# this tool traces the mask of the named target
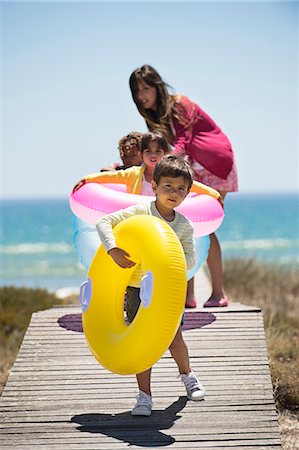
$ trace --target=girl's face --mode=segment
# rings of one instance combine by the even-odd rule
[[[138,103],[145,109],[151,109],[155,111],[157,106],[157,91],[155,87],[150,86],[143,81],[139,81],[137,84],[137,88],[136,97]]]
[[[144,164],[148,167],[154,168],[156,165],[162,158],[165,154],[164,149],[158,146],[158,142],[153,141],[151,143],[150,141],[148,148],[144,149],[142,155],[142,157]]]

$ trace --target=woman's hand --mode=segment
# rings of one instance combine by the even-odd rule
[[[86,180],[84,179],[80,180],[74,187],[72,193],[76,192],[79,189],[85,184],[86,184]]]
[[[123,268],[130,268],[134,266],[135,264],[136,263],[129,259],[130,255],[124,250],[120,248],[116,247],[108,251],[108,254],[112,257],[116,264]]]

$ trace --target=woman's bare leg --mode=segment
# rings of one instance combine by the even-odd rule
[[[222,257],[221,248],[217,237],[214,233],[210,235],[210,247],[207,262],[211,277],[212,291],[210,298],[204,303],[204,307],[213,306],[227,306],[227,300],[224,289],[223,282],[223,274]],[[222,201],[226,197],[226,191],[221,193]]]
[[[194,291],[194,277],[192,277],[187,283],[187,289],[186,302],[185,304],[186,308],[195,308],[196,306],[196,301]]]

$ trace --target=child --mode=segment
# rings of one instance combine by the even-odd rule
[[[143,133],[137,132],[132,132],[119,140],[118,146],[120,157],[123,162],[123,166],[116,166],[116,170],[125,169],[134,166],[138,166],[142,164],[142,160],[140,152],[140,148],[141,140]]]
[[[110,171],[117,170],[126,169],[133,166],[138,166],[142,164],[142,159],[140,153],[140,144],[143,133],[137,132],[132,132],[122,137],[119,141],[118,146],[120,157],[124,165],[121,165],[117,162],[108,167],[102,168],[101,171]]]
[[[138,110],[145,120],[150,131],[159,130],[174,147],[174,154],[180,154],[187,157],[195,175],[195,179],[219,191],[223,200],[227,192],[238,191],[237,171],[231,144],[227,137],[212,119],[195,103],[185,96],[179,95],[169,95],[168,86],[154,68],[148,65],[143,65],[131,74],[129,82],[132,96]],[[207,261],[211,275],[212,285],[212,293],[209,299],[205,302],[204,306],[226,306],[228,301],[224,291],[223,282],[221,251],[217,236],[213,233],[210,237],[211,242],[209,254]],[[194,297],[194,288],[193,283],[191,279],[188,285],[187,302],[196,306],[196,301]]]
[[[192,172],[187,162],[173,155],[167,155],[156,165],[153,175],[152,187],[157,199],[149,203],[135,205],[103,217],[95,224],[103,245],[106,251],[121,268],[131,268],[136,264],[130,259],[130,255],[123,249],[117,247],[112,231],[113,227],[118,223],[127,218],[139,214],[154,215],[166,221],[176,233],[182,245],[185,254],[187,269],[191,269],[195,262],[195,254],[193,240],[193,228],[191,222],[184,216],[174,210],[184,200],[191,188],[193,180]],[[181,380],[185,386],[188,399],[195,401],[202,400],[205,393],[205,389],[191,369],[189,358],[188,349],[182,335],[181,328],[179,328],[169,349],[178,367]],[[139,391],[136,405],[130,413],[134,416],[150,416],[152,411],[151,382],[151,369],[136,375]],[[126,308],[128,320],[132,322],[140,305],[139,288],[142,275],[141,268],[137,267],[133,274],[127,289]]]
[[[141,157],[143,162],[141,166],[134,166],[125,170],[102,172],[88,175],[77,183],[73,189],[74,192],[86,183],[92,182],[95,183],[122,183],[126,184],[128,193],[147,195],[154,195],[151,183],[153,178],[153,174],[155,166],[165,154],[169,153],[169,147],[165,138],[159,132],[150,132],[144,134],[141,139],[140,147]],[[220,194],[215,190],[201,183],[194,181],[191,190],[193,193],[210,195],[217,199],[221,202]],[[193,293],[193,279],[188,281],[188,286],[186,304],[187,309],[196,307],[196,302],[193,301],[194,297]]]

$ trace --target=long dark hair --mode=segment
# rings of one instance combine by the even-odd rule
[[[146,64],[136,69],[132,73],[129,79],[129,84],[134,103],[135,103],[138,110],[145,120],[150,131],[160,131],[171,144],[174,143],[175,137],[170,124],[171,122],[171,117],[173,106],[175,101],[173,96],[169,94],[168,89],[170,86],[166,83],[163,80],[159,74],[152,66]],[[157,107],[156,111],[149,109],[145,109],[137,99],[138,85],[139,82],[143,82],[150,86],[155,88],[157,93]]]

